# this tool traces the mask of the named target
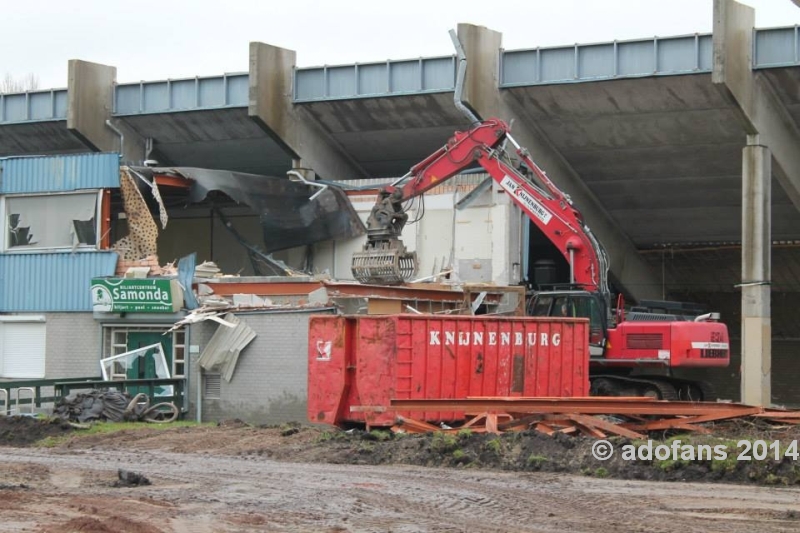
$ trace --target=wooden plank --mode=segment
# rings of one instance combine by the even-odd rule
[[[576,423],[577,429],[583,434],[587,436],[599,439],[606,439],[607,435],[602,431],[598,429],[584,425],[580,423]]]
[[[523,413],[532,414],[541,413],[626,415],[697,416],[726,412],[736,416],[744,412],[751,412],[755,407],[737,404],[702,402],[668,401],[635,401],[613,398],[599,400],[594,398],[530,398],[504,397],[492,399],[391,399],[391,405],[400,411],[409,411],[418,410],[431,412],[440,411],[478,411]]]
[[[534,427],[535,430],[545,434],[549,436],[552,436],[556,431],[550,426],[542,422],[538,422]]]
[[[470,428],[474,426],[479,426],[482,421],[485,426],[485,420],[489,413],[483,412],[476,415],[460,427],[463,429],[466,428]]]
[[[408,418],[398,415],[397,417],[398,421],[397,425],[411,432],[433,432],[440,431],[441,428],[423,421]]]
[[[611,433],[630,438],[637,439],[644,439],[646,435],[624,428],[617,424],[612,423],[593,416],[574,414],[567,415],[567,418],[586,426],[596,429],[600,429],[606,432]]]
[[[518,418],[512,417],[511,420],[499,424],[498,427],[501,431],[513,431],[524,430],[529,428],[536,423],[542,420],[542,415],[530,415]]]
[[[486,431],[495,434],[499,434],[500,432],[498,429],[498,414],[486,414]]]

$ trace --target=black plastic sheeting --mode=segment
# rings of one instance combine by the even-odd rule
[[[330,186],[313,200],[308,199],[320,189],[282,177],[264,176],[230,171],[180,167],[158,168],[138,168],[133,169],[151,179],[153,174],[176,174],[193,180],[188,199],[188,203],[201,203],[211,191],[219,191],[238,203],[247,205],[259,215],[262,229],[264,246],[267,253],[334,239],[347,239],[363,236],[366,232],[364,225],[342,189]]]

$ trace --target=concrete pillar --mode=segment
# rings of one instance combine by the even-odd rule
[[[750,136],[748,145],[743,150],[742,227],[742,320],[741,347],[742,351],[741,386],[742,402],[751,405],[768,406],[771,402],[771,320],[770,297],[771,259],[771,154],[769,148],[757,144],[759,136]]]
[[[758,134],[762,144],[769,147],[776,163],[775,176],[795,206],[800,210],[800,149],[800,131],[789,112],[777,96],[771,82],[763,73],[752,70],[753,39],[755,15],[752,8],[731,0],[713,0],[713,61],[712,80],[720,90],[736,104],[745,133],[749,135]]]
[[[636,299],[661,299],[661,281],[640,256],[634,245],[566,160],[550,142],[545,133],[539,130],[516,99],[499,89],[500,53],[502,46],[502,34],[484,27],[459,23],[457,32],[465,52],[467,63],[464,98],[467,104],[483,118],[497,117],[507,121],[514,119],[512,135],[521,145],[528,148],[533,158],[559,188],[570,195],[575,205],[583,214],[588,225],[607,250],[611,264],[610,276],[615,283]]]
[[[72,133],[91,149],[96,151],[117,152],[121,154],[124,163],[138,163],[144,159],[144,140],[134,131],[121,122],[112,118],[115,85],[116,81],[116,68],[80,60],[68,60],[68,86],[67,127]],[[108,125],[106,121],[112,121],[113,128]],[[119,130],[122,134],[117,133],[114,128]]]
[[[249,116],[295,159],[302,159],[305,167],[313,169],[314,173],[326,179],[350,179],[370,177],[359,164],[342,149],[331,135],[304,108],[293,103],[293,74],[297,54],[293,51],[258,42],[250,42],[249,84]]]

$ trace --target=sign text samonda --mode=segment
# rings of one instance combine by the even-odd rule
[[[549,334],[545,332],[538,333],[534,332],[493,332],[446,331],[432,330],[429,333],[429,345],[482,346],[493,346],[497,345],[504,346],[559,346],[561,341],[561,333]]]

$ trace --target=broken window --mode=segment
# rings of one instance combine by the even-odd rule
[[[161,343],[157,343],[101,359],[101,369],[103,380],[110,381],[140,379],[167,379],[171,377]],[[154,393],[156,397],[174,395],[174,389],[172,385],[154,387]]]
[[[6,225],[7,229],[6,242],[6,249],[43,248],[71,248],[85,246],[96,247],[98,238],[98,218],[97,214],[98,196],[97,192],[68,194],[27,196],[11,196],[5,198]]]

